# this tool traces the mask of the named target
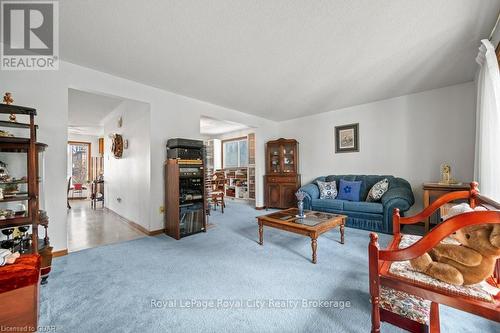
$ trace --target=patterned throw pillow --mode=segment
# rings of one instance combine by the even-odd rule
[[[341,200],[345,200],[358,202],[360,198],[360,190],[362,182],[363,181],[347,181],[343,179],[340,179],[339,184],[339,194],[337,198],[337,199]]]
[[[384,178],[384,179],[378,182],[374,185],[372,187],[368,193],[366,200],[368,202],[374,202],[379,201],[382,197],[387,191],[389,187],[389,182],[387,178]]]
[[[337,196],[337,192],[336,183],[335,181],[329,182],[317,181],[317,184],[319,188],[320,192],[320,199],[335,199]]]

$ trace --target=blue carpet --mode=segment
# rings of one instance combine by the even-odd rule
[[[340,245],[338,229],[321,236],[318,241],[318,265],[310,263],[311,249],[309,239],[295,234],[264,228],[264,247],[257,244],[258,234],[254,217],[260,213],[248,206],[229,202],[225,214],[213,213],[210,221],[217,225],[206,233],[194,235],[178,241],[165,236],[149,237],[74,253],[54,260],[53,269],[48,284],[42,287],[41,296],[40,326],[55,326],[57,332],[326,332],[368,332],[370,328],[370,310],[368,290],[367,257],[368,232],[346,228],[346,245]],[[500,327],[497,323],[441,306],[442,332],[498,332]],[[383,323],[382,332],[401,332],[397,327]],[[335,300],[325,306],[318,306],[318,300]],[[382,246],[388,242],[389,236],[380,235]],[[302,299],[313,301],[312,306],[303,306]],[[278,300],[298,300],[298,304],[282,302]],[[191,303],[199,299],[201,304]]]

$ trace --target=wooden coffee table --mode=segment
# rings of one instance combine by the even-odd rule
[[[344,244],[344,228],[347,216],[335,214],[312,211],[305,211],[306,218],[302,219],[296,217],[298,211],[297,207],[288,209],[257,217],[259,228],[259,244],[263,246],[263,229],[264,225],[270,227],[295,233],[311,237],[312,257],[312,263],[316,264],[317,260],[317,240],[318,236],[338,226],[339,226],[341,235],[341,244]]]

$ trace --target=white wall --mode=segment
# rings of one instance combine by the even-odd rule
[[[67,248],[66,229],[66,169],[68,132],[68,88],[76,89],[146,102],[150,105],[150,145],[151,149],[150,164],[150,179],[149,230],[161,230],[163,223],[163,215],[158,211],[163,202],[163,163],[166,157],[166,140],[173,137],[200,138],[199,127],[200,114],[250,125],[256,127],[257,149],[264,149],[264,142],[275,137],[278,130],[277,123],[240,112],[172,93],[80,66],[61,61],[59,71],[2,71],[0,78],[0,92],[9,91],[13,93],[15,104],[35,107],[39,111],[36,120],[39,127],[39,140],[49,145],[46,155],[47,211],[50,218],[50,237],[56,251]],[[256,187],[257,203],[262,205],[263,191],[262,184]],[[265,164],[262,160],[256,171],[258,177],[262,177]]]
[[[150,104],[128,100],[121,103],[104,121],[104,154],[105,206],[129,220],[149,229],[150,193],[150,183],[151,179],[150,168]],[[112,141],[109,135],[113,133],[121,134],[124,140],[128,140],[128,148],[124,149],[122,158],[116,159],[111,152]],[[118,120],[122,116],[122,127],[118,128]]]
[[[99,153],[99,149],[98,142],[99,136],[68,133],[68,141],[86,142],[91,143],[91,157],[96,157],[100,156]]]
[[[471,181],[473,176],[475,118],[475,103],[474,84],[471,82],[462,84],[333,111],[280,123],[280,136],[297,139],[300,144],[300,169],[303,185],[318,176],[334,174],[390,174],[407,179],[412,185],[417,202],[413,211],[420,209],[422,193],[421,188],[423,182],[439,180],[441,163],[446,162],[451,164],[454,177],[461,181]],[[360,152],[334,154],[334,126],[359,122]]]

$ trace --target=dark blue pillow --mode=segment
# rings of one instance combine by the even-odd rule
[[[340,179],[339,183],[338,194],[337,199],[344,200],[355,201],[359,201],[361,184],[362,184],[362,181],[347,181],[343,179]]]

